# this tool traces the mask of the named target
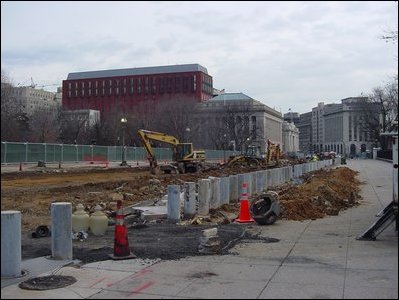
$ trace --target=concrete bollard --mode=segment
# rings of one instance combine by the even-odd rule
[[[195,215],[196,211],[196,202],[195,187],[195,183],[193,182],[185,182],[184,185],[184,216],[187,217],[191,217]]]
[[[265,174],[263,170],[261,170],[256,172],[256,190],[258,194],[262,192],[264,188],[265,184],[264,179],[264,174]]]
[[[229,178],[229,186],[230,184],[229,191],[229,203],[239,202],[238,191],[238,176],[236,175],[230,175]]]
[[[22,258],[21,249],[21,215],[20,211],[1,211],[1,277],[17,277],[21,276],[21,262]]]
[[[264,177],[263,188],[261,188],[265,191],[267,191],[268,187],[268,170],[264,170],[262,171],[263,173],[263,179]]]
[[[220,207],[221,201],[220,203],[221,189],[220,190],[221,183],[221,179],[218,177],[210,177],[211,183],[211,191],[210,208],[212,209],[216,209]]]
[[[229,177],[223,177],[221,178],[220,195],[220,206],[222,206],[224,204],[229,204],[230,185],[230,182]]]
[[[200,179],[198,183],[199,187],[198,194],[198,215],[202,215],[204,216],[209,214],[211,191],[211,180],[209,179]]]
[[[167,206],[167,219],[168,219],[175,222],[179,222],[180,220],[180,186],[178,185],[168,185],[167,188],[167,199],[168,197]]]
[[[72,204],[68,202],[57,202],[51,204],[51,238],[52,258],[58,260],[72,260]]]
[[[251,173],[245,173],[244,176],[244,182],[248,183],[247,184],[247,192],[248,198],[252,196],[253,195],[252,190],[252,177]]]
[[[248,173],[250,174],[251,184],[251,194],[253,195],[258,193],[257,188],[257,172],[255,171],[253,172]]]

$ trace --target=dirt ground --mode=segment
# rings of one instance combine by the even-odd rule
[[[124,206],[141,203],[157,203],[166,193],[167,185],[199,180],[211,176],[225,176],[253,171],[257,168],[220,169],[215,167],[195,174],[175,174],[151,175],[147,168],[128,168],[77,170],[51,170],[41,169],[35,172],[2,173],[1,178],[1,210],[18,210],[22,212],[23,246],[23,258],[51,255],[51,237],[33,239],[30,234],[40,225],[50,225],[50,206],[52,202],[71,202],[74,209],[78,203],[82,203],[88,211],[93,212],[96,204],[102,205],[106,213],[116,210],[116,200],[123,200]],[[174,259],[190,255],[198,255],[198,240],[202,230],[214,226],[218,227],[222,246],[225,251],[244,238],[259,241],[256,231],[257,224],[249,225],[230,223],[239,212],[240,204],[225,205],[211,214],[208,220],[187,220],[178,225],[163,221],[146,223],[140,228],[128,223],[130,247],[133,253],[142,258],[153,258]],[[300,220],[321,218],[327,215],[336,215],[342,210],[357,204],[360,183],[356,178],[356,172],[344,167],[333,169],[321,170],[307,174],[296,182],[283,185],[272,189],[278,192],[282,212],[279,219]],[[107,255],[113,252],[113,226],[109,226],[106,236],[98,237],[91,235],[84,241],[74,240],[74,257],[85,262],[108,259]],[[264,239],[259,242],[269,242],[273,240]]]

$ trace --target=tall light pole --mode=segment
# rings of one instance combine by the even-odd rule
[[[189,138],[191,129],[190,129],[188,126],[185,130],[187,134],[186,139],[185,138],[186,142],[188,142],[191,140]]]
[[[127,122],[127,120],[124,116],[122,119],[121,117],[122,131],[122,161],[120,165],[121,166],[127,166],[127,163],[125,159],[125,130]]]
[[[226,149],[227,143],[226,139],[227,135],[225,133],[223,136],[223,155],[224,159],[223,161],[225,164],[226,160]]]

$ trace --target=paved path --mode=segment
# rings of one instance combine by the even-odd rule
[[[319,298],[348,299],[398,299],[398,239],[393,224],[377,237],[377,241],[360,241],[355,238],[365,231],[376,219],[375,215],[392,200],[392,163],[373,160],[348,160],[348,167],[360,172],[359,179],[365,183],[361,186],[363,199],[360,206],[351,208],[337,215],[316,220],[300,221],[279,220],[271,226],[263,226],[253,225],[253,230],[260,230],[262,236],[281,239],[275,243],[248,242],[239,244],[230,250],[231,255],[196,256],[174,261],[148,260],[104,261],[85,265],[80,268],[69,267],[57,268],[52,273],[74,276],[79,281],[66,288],[43,291],[30,291],[19,289],[15,283],[2,288],[1,298],[161,298],[217,298],[232,299],[236,298],[279,299]],[[27,268],[33,262],[23,262]]]

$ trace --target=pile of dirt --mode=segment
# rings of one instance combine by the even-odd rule
[[[359,191],[360,182],[356,178],[357,172],[345,167],[341,167],[336,169],[320,170],[306,174],[303,178],[305,183],[299,185],[287,184],[280,187],[278,191],[280,203],[282,208],[282,213],[280,217],[284,219],[295,220],[301,220],[322,218],[328,215],[337,215],[340,211],[348,208],[357,205],[360,198]]]

